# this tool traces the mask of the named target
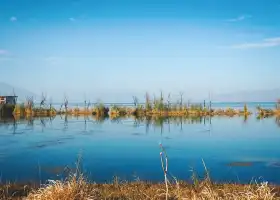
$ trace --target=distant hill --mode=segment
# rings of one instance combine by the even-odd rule
[[[274,102],[278,100],[276,99],[280,99],[280,88],[275,88],[277,89],[265,90],[247,91],[235,92],[237,93],[221,94],[213,95],[212,100],[215,101],[234,102],[245,102],[243,101],[250,102]]]
[[[13,90],[18,97],[18,101],[20,102],[24,102],[27,96],[33,96],[34,98],[38,98],[38,95],[32,92],[22,88],[16,87],[13,86],[2,82],[0,82],[0,95],[13,95]]]

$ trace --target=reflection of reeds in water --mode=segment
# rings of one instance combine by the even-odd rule
[[[262,106],[257,106],[257,110],[259,118],[264,118],[273,116],[280,117],[280,101],[279,99],[275,105],[275,109],[267,109],[260,107]]]
[[[276,124],[280,127],[280,117],[276,117],[275,120]]]
[[[147,133],[152,130],[160,129],[160,133],[166,132],[170,132],[171,125],[175,125],[180,128],[180,131],[184,131],[183,130],[184,125],[191,124],[203,124],[211,127],[213,116],[193,116],[173,117],[151,116],[143,116],[139,117],[133,116],[121,116],[117,117],[113,116],[100,116],[96,115],[84,116],[64,115],[60,115],[60,117],[63,122],[63,126],[62,130],[67,132],[68,128],[69,119],[75,123],[75,119],[78,120],[83,119],[84,123],[84,131],[87,131],[88,123],[99,124],[103,124],[106,120],[110,120],[111,123],[117,123],[122,124],[129,119],[133,119],[133,126],[136,127],[145,126],[146,132]],[[14,118],[13,121],[0,121],[0,125],[9,123],[10,125],[15,124],[14,128],[15,132],[18,123],[25,123],[29,129],[34,129],[34,121],[38,121],[41,126],[42,131],[50,125],[52,126],[52,121],[56,118],[55,116],[51,117],[32,117],[30,116],[25,118]],[[280,128],[280,117],[275,117],[275,122]],[[248,116],[244,116],[244,123],[246,123],[248,119]],[[265,118],[265,117],[256,116],[259,121]],[[211,132],[211,128],[207,128],[206,130]]]
[[[146,134],[152,128],[150,127],[156,128],[160,128],[161,134],[164,130],[164,129],[166,125],[169,133],[170,131],[170,125],[173,124],[174,124],[180,127],[180,130],[183,131],[183,125],[186,124],[202,124],[206,125],[207,124],[211,124],[211,117],[207,116],[203,116],[181,117],[168,117],[152,116],[149,116],[145,117],[140,117],[134,118],[134,126],[136,126],[136,127],[142,124],[144,124],[146,128]]]

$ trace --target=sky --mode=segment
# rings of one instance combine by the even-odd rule
[[[44,93],[56,100],[62,99],[65,94],[72,100],[95,99],[112,102],[125,101],[132,101],[132,96],[136,95],[139,99],[143,98],[146,92],[158,94],[162,90],[166,96],[169,92],[176,98],[182,91],[187,99],[202,99],[208,97],[209,93],[214,94],[232,93],[240,91],[263,90],[280,87],[279,75],[280,71],[280,0],[146,0],[47,0],[43,1],[33,0],[0,0],[0,81],[19,87],[27,89],[38,94]]]

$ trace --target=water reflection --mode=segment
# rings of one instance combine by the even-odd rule
[[[280,127],[280,117],[276,117],[275,121],[278,127]]]
[[[253,163],[251,162],[230,162],[232,163],[228,163],[227,165],[233,167],[249,167],[253,165]]]
[[[180,129],[182,132],[183,130],[183,125],[186,124],[198,124],[211,125],[212,121],[211,117],[204,117],[200,116],[202,117],[150,117],[134,118],[134,127],[138,127],[144,125],[146,128],[146,132],[149,132],[152,126],[153,127],[155,131],[155,128],[160,128],[160,129],[162,133],[164,128],[167,124],[168,132],[170,132],[171,128],[171,124],[173,124],[181,128]]]
[[[254,117],[245,118],[239,117],[230,118],[222,117],[149,117],[136,118],[128,117],[111,118],[107,117],[58,115],[52,118],[25,118],[0,120],[0,167],[6,179],[15,179],[19,177],[28,179],[33,176],[34,170],[33,166],[37,166],[40,161],[42,180],[47,179],[65,172],[65,166],[69,165],[80,150],[84,151],[85,161],[84,168],[94,175],[92,179],[100,181],[111,179],[113,174],[127,175],[134,171],[138,173],[141,179],[150,178],[161,181],[162,175],[158,170],[158,142],[163,142],[170,156],[173,172],[180,178],[190,177],[187,169],[190,165],[196,169],[197,163],[201,163],[201,158],[205,159],[206,163],[213,172],[214,180],[233,180],[235,175],[229,175],[229,168],[231,173],[242,174],[242,180],[250,180],[254,176],[265,176],[279,182],[279,136],[278,132],[280,125],[280,118],[260,118],[256,121]],[[12,135],[23,133],[26,135]],[[243,127],[243,123],[249,124]],[[262,119],[266,123],[261,123]],[[24,162],[20,161],[24,157]]]
[[[172,124],[180,128],[180,131],[184,131],[183,130],[184,125],[189,124],[202,124],[209,127],[207,131],[211,132],[212,123],[212,119],[219,118],[219,117],[204,116],[190,117],[130,117],[122,117],[112,118],[108,117],[88,116],[78,116],[60,115],[59,117],[62,122],[63,126],[61,130],[64,132],[68,131],[69,127],[69,123],[83,122],[84,124],[83,132],[88,132],[88,123],[98,124],[102,124],[107,121],[117,124],[122,124],[129,119],[132,119],[133,127],[137,128],[138,127],[145,126],[146,134],[153,129],[154,131],[159,127],[161,134],[166,128],[169,133],[171,130],[171,126]],[[0,125],[14,134],[19,134],[23,132],[17,132],[18,126],[20,124],[25,124],[28,131],[29,130],[34,130],[35,124],[38,121],[41,128],[41,132],[44,132],[45,129],[49,127],[53,127],[53,122],[56,117],[43,117],[35,118],[31,117],[25,118],[12,118],[0,119]],[[280,128],[280,117],[275,117],[275,124]],[[262,117],[258,116],[255,118],[259,121],[264,120],[269,117]],[[248,123],[248,116],[244,116],[243,121],[244,125]]]

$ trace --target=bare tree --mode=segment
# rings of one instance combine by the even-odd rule
[[[183,97],[184,93],[182,92],[180,92],[180,109],[182,109],[183,103]]]
[[[50,110],[52,110],[52,98],[50,96],[49,102]]]
[[[33,96],[29,97],[26,97],[26,101],[27,107],[30,111],[33,107],[34,105],[34,100]]]
[[[16,94],[14,88],[13,89],[13,93],[14,99],[13,100],[14,102],[12,103],[16,104],[17,103]]]
[[[67,113],[68,107],[68,99],[65,94],[64,99],[64,104],[65,110]]]
[[[40,105],[40,108],[42,108],[42,106],[45,106],[46,99],[46,95],[45,95],[42,93]]]
[[[66,112],[67,112],[68,106],[68,99],[66,95],[64,95],[64,103],[61,104],[60,111],[61,112],[63,107],[64,107]]]
[[[211,101],[212,97],[211,92],[209,92],[209,109],[211,113],[212,105],[212,99]]]
[[[164,101],[163,103],[164,98],[162,90],[161,89],[160,95],[161,93],[160,100],[160,110],[163,110],[164,106]]]
[[[168,96],[167,100],[168,106],[168,110],[170,110],[171,98],[171,93],[169,93]]]
[[[138,98],[135,96],[133,96],[133,102],[135,107],[137,107],[138,103]]]
[[[88,100],[87,109],[88,111],[89,109],[90,105],[91,107],[91,102],[89,101]]]
[[[151,109],[150,101],[150,97],[147,91],[145,96],[146,102],[146,109],[149,109],[147,110]]]
[[[164,99],[162,90],[160,91],[161,95],[160,101],[164,101],[162,100]]]

